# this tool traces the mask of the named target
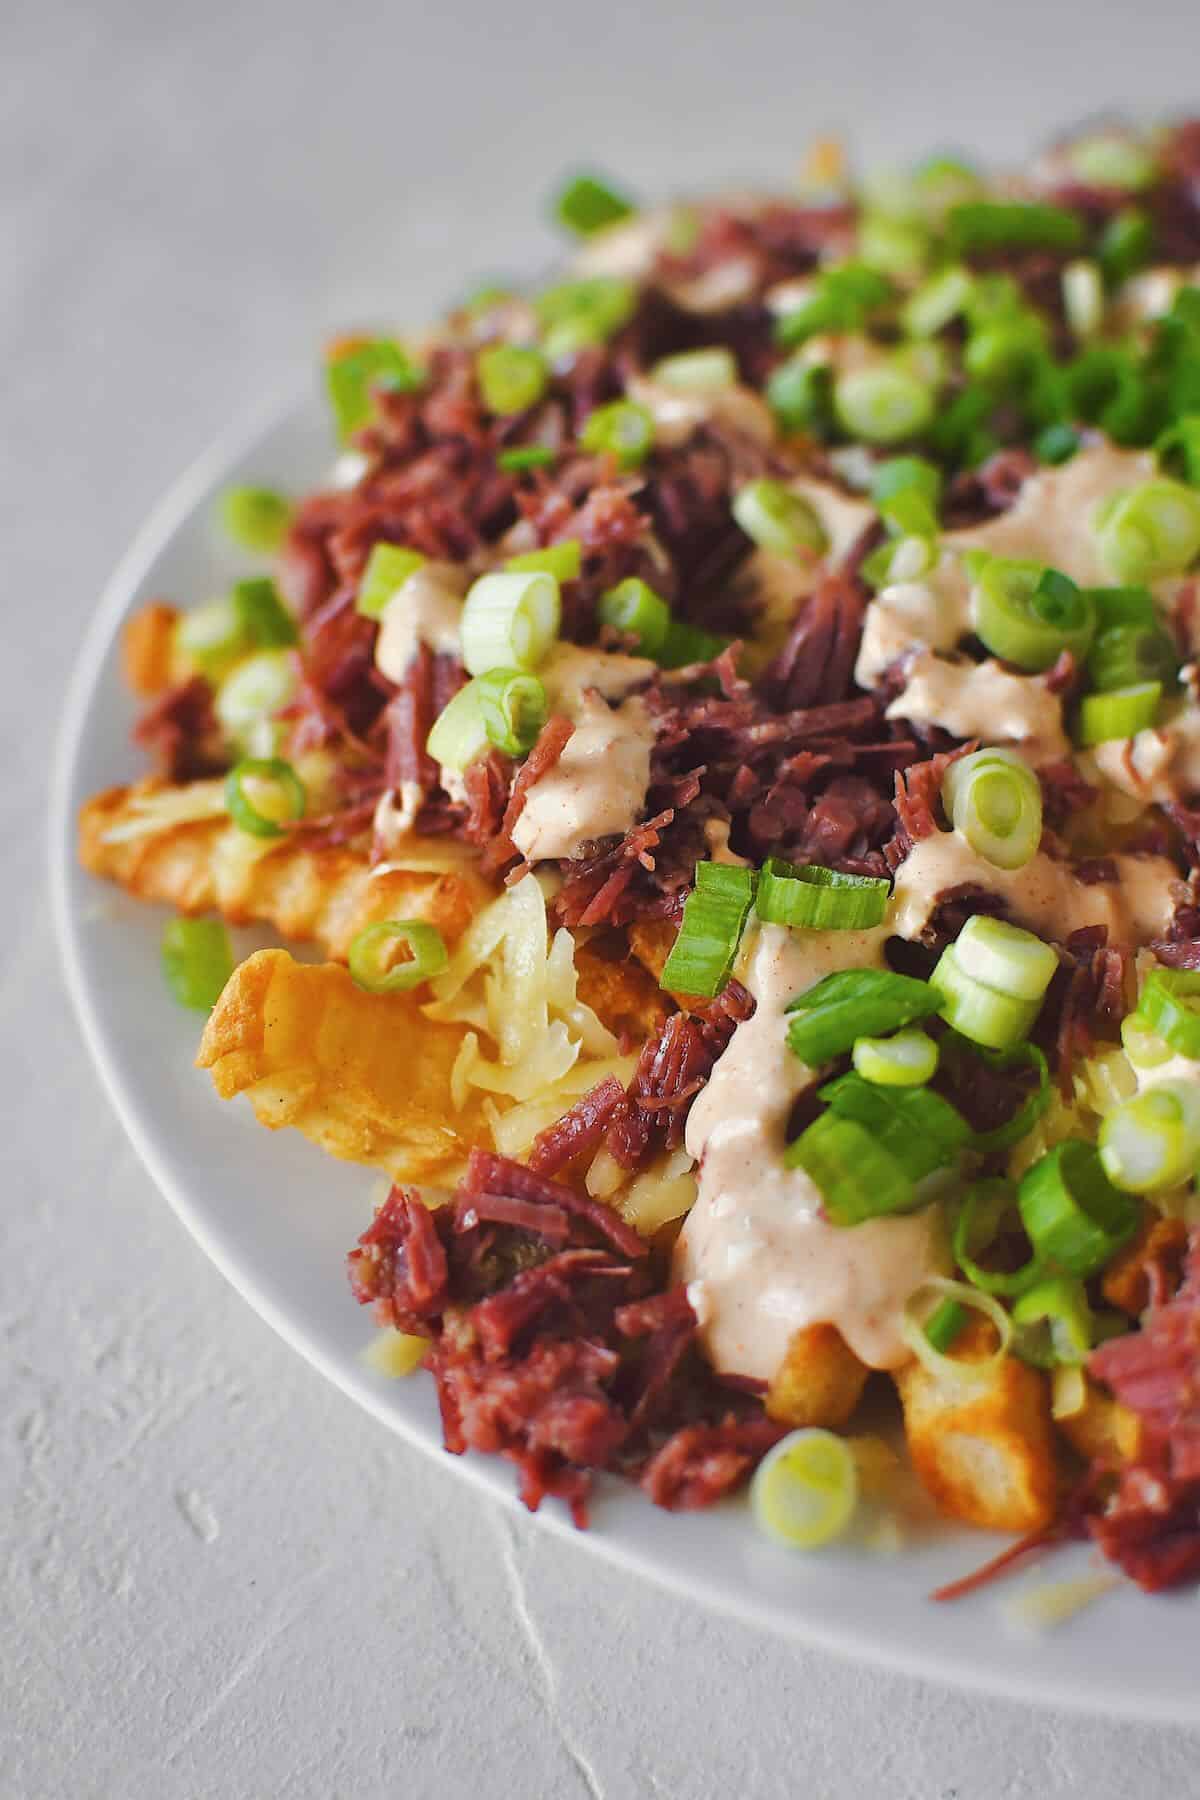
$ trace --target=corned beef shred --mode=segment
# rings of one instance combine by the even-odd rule
[[[608,1469],[638,1481],[658,1503],[671,1508],[708,1506],[740,1484],[784,1429],[766,1417],[760,1398],[723,1386],[696,1348],[696,1319],[683,1289],[665,1285],[666,1271],[612,1209],[501,1156],[475,1151],[463,1184],[449,1203],[430,1211],[414,1193],[394,1189],[348,1259],[352,1290],[361,1304],[372,1304],[381,1323],[430,1337],[427,1365],[437,1382],[446,1448],[456,1454],[471,1449],[503,1455],[518,1466],[521,1498],[533,1510],[547,1494],[563,1498],[582,1527],[593,1474]],[[723,1029],[715,1019],[704,1022],[711,1035]]]
[[[540,1174],[553,1176],[578,1156],[592,1153],[598,1148],[614,1112],[622,1105],[625,1093],[616,1077],[610,1075],[587,1093],[565,1114],[536,1136],[529,1155],[529,1166]]]
[[[1058,971],[1051,984],[1039,1023],[1039,1036],[1052,1045],[1062,1098],[1069,1099],[1072,1092],[1072,1073],[1076,1060],[1090,1055],[1096,1037],[1111,1041],[1117,1038],[1121,1020],[1130,1009],[1136,985],[1134,952],[1126,946],[1107,944],[1107,927],[1100,925],[1079,929],[1067,938],[1065,948],[1069,963]],[[1089,878],[1095,882],[1110,879],[1103,869],[1092,869]],[[1088,864],[1084,864],[1080,880],[1087,878]]]
[[[224,766],[220,733],[212,706],[212,689],[203,678],[197,676],[166,689],[143,711],[133,729],[134,742],[153,756],[159,774],[169,781],[181,782],[212,775]]]
[[[1144,1589],[1154,1591],[1200,1577],[1200,1231],[1193,1231],[1178,1293],[1148,1310],[1140,1329],[1102,1344],[1089,1358],[1089,1373],[1109,1387],[1119,1401],[1140,1417],[1145,1444],[1141,1460],[1114,1473],[1098,1464],[1091,1472],[1085,1509],[1085,1527],[1104,1552]]]
[[[715,1063],[727,1045],[738,1023],[753,1015],[755,1001],[741,983],[732,979],[717,999],[693,1012],[674,1012],[644,1046],[623,1107],[615,1112],[604,1138],[607,1150],[622,1167],[632,1170],[642,1166],[657,1151],[677,1148],[683,1141],[686,1108],[709,1077]]]
[[[858,649],[868,592],[860,578],[836,569],[819,580],[812,595],[800,611],[786,643],[766,673],[764,687],[771,700],[782,709],[793,709],[843,699],[849,690]]]

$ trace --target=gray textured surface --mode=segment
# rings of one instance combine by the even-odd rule
[[[88,9],[29,4],[0,13],[0,335],[5,363],[0,455],[7,695],[0,719],[0,827],[14,852],[0,902],[0,1079],[4,1096],[5,1253],[0,1264],[0,1530],[6,1597],[0,1616],[0,1792],[17,1800],[212,1797],[775,1795],[936,1800],[1196,1794],[1196,1739],[1185,1733],[1078,1720],[960,1696],[804,1653],[647,1590],[500,1513],[370,1424],[279,1345],[203,1261],[152,1189],[108,1113],[61,996],[40,883],[42,786],[57,697],[92,595],[167,480],[238,410],[295,381],[322,327],[400,309],[413,318],[472,275],[546,259],[536,200],[563,161],[588,153],[652,187],[790,167],[811,127],[851,124],[867,152],[964,138],[1000,155],[1053,122],[1118,98],[1143,106],[1180,100],[1200,35],[1183,8],[1139,6],[1136,54],[1124,16],[1073,5],[960,6],[937,18],[894,6],[790,7],[785,22],[744,27],[745,9],[560,5],[418,9],[271,0],[221,8],[111,1]]]

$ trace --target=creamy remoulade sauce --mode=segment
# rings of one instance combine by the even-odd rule
[[[384,609],[375,651],[376,667],[396,685],[403,682],[418,645],[425,644],[433,653],[459,653],[462,602],[467,583],[466,572],[456,564],[427,561],[403,582]]]
[[[1176,716],[1160,726],[1145,729],[1131,738],[1108,740],[1094,747],[1091,753],[1096,769],[1115,787],[1141,803],[1168,803],[1200,792],[1200,710],[1193,704],[1183,704]]]
[[[613,710],[596,692],[585,693],[574,715],[576,727],[557,762],[527,790],[524,805],[511,834],[514,845],[529,862],[574,857],[589,840],[627,832],[641,814],[649,781],[650,757],[656,734],[654,722],[643,700],[634,695]]]
[[[782,1158],[792,1103],[814,1076],[786,1047],[786,1002],[824,975],[844,968],[882,966],[887,927],[867,932],[793,932],[782,926],[761,925],[744,980],[758,1002],[754,1017],[739,1026],[688,1116],[685,1147],[699,1162],[698,1195],[676,1245],[677,1272],[697,1313],[707,1354],[718,1369],[768,1380],[777,1372],[794,1332],[815,1323],[832,1323],[863,1362],[874,1368],[896,1367],[909,1356],[899,1327],[904,1303],[925,1276],[948,1267],[937,1208],[842,1229],[821,1218],[822,1196],[805,1171],[785,1169]]]
[[[1072,866],[1039,854],[1021,870],[1006,873],[979,856],[958,832],[945,832],[919,841],[897,872],[888,920],[872,931],[817,933],[762,925],[749,953],[744,981],[758,1002],[754,1016],[739,1026],[688,1116],[686,1147],[699,1164],[697,1198],[677,1245],[677,1271],[697,1312],[707,1353],[718,1369],[771,1380],[796,1329],[818,1323],[832,1323],[863,1362],[875,1368],[895,1367],[908,1356],[900,1328],[903,1304],[927,1275],[945,1270],[946,1254],[937,1208],[842,1229],[821,1219],[821,1195],[803,1171],[785,1169],[782,1158],[792,1104],[814,1076],[786,1047],[786,1003],[831,971],[885,966],[884,946],[891,935],[914,939],[924,930],[944,890],[969,883],[1003,896],[1014,920],[1060,942],[1083,925],[1106,924],[1113,942],[1142,944],[1166,931],[1179,891],[1179,873],[1165,857],[1116,856],[1116,882],[1081,884]]]
[[[1063,729],[1061,701],[1040,676],[1012,673],[994,658],[977,663],[962,659],[948,660],[921,649],[908,666],[904,688],[886,710],[886,718],[937,725],[959,738],[1014,745],[1035,764],[1058,760],[1070,755],[1071,745]]]
[[[968,573],[962,559],[968,549],[982,550],[998,556],[1036,561],[1061,570],[1083,586],[1103,586],[1112,579],[1100,560],[1093,520],[1098,505],[1112,494],[1151,478],[1156,472],[1154,457],[1145,453],[1124,451],[1105,443],[1084,447],[1067,464],[1038,472],[1025,481],[1012,508],[985,523],[942,534],[938,564],[925,578],[885,586],[867,608],[855,676],[860,686],[874,686],[883,671],[909,650],[951,651],[972,628]],[[990,735],[984,713],[962,731],[948,719],[919,715],[965,737]],[[907,717],[901,706],[902,695],[894,706],[894,716]],[[964,699],[955,716],[962,717],[967,707]]]

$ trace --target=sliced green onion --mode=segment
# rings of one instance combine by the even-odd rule
[[[944,1299],[935,1308],[926,1322],[924,1328],[926,1339],[935,1351],[944,1353],[960,1335],[968,1320],[968,1309],[955,1299]]]
[[[631,576],[605,591],[599,601],[598,616],[601,621],[626,635],[636,638],[638,650],[647,657],[656,658],[665,645],[671,624],[670,610],[665,601],[642,579]]]
[[[425,747],[429,755],[444,769],[460,773],[485,750],[490,740],[484,717],[478,679],[467,683],[455,693],[434,722],[428,734]],[[502,676],[511,672],[500,670]]]
[[[1181,483],[1164,478],[1149,481],[1104,502],[1093,524],[1101,557],[1118,581],[1142,582],[1183,572],[1200,552],[1200,493]]]
[[[521,553],[508,559],[505,564],[506,570],[520,572],[540,572],[552,575],[559,584],[578,579],[582,568],[582,545],[580,539],[567,539],[534,551]]]
[[[750,1502],[756,1523],[767,1535],[790,1548],[809,1550],[821,1547],[844,1533],[854,1514],[858,1501],[858,1476],[854,1455],[845,1439],[826,1429],[811,1427],[791,1432],[771,1448],[756,1469],[750,1485]]]
[[[380,542],[373,546],[364,569],[355,603],[357,612],[369,618],[379,619],[387,605],[411,575],[424,565],[427,559],[419,552],[398,545]]]
[[[927,1017],[939,1010],[939,996],[926,982],[882,970],[844,970],[827,976],[787,1003],[789,1049],[812,1068],[851,1051],[861,1037],[879,1037]]]
[[[161,947],[161,962],[164,978],[174,999],[188,1009],[208,1013],[214,1006],[235,966],[227,928],[218,920],[193,919],[180,917],[171,921],[164,930]]]
[[[1078,451],[1082,442],[1080,434],[1074,427],[1063,423],[1055,423],[1048,426],[1036,436],[1033,442],[1034,451],[1041,462],[1053,466],[1058,466],[1070,460]]]
[[[1018,1298],[1013,1307],[1013,1350],[1021,1359],[1043,1369],[1063,1364],[1082,1365],[1092,1348],[1094,1319],[1082,1282],[1068,1276],[1057,1276],[1038,1283]]]
[[[1192,1176],[1200,1162],[1200,1088],[1192,1081],[1171,1081],[1156,1084],[1106,1115],[1101,1125],[1099,1139],[1100,1157],[1107,1175],[1116,1186],[1128,1192],[1142,1194],[1176,1185]]]
[[[235,608],[231,596],[225,596],[189,610],[181,616],[175,628],[175,645],[182,656],[211,679],[215,679],[252,646],[245,621]]]
[[[852,1071],[823,1086],[818,1094],[836,1117],[851,1120],[869,1133],[873,1143],[890,1154],[911,1182],[917,1183],[936,1171],[951,1166],[970,1140],[971,1130],[955,1106],[928,1087],[879,1086]]]
[[[864,580],[876,590],[901,582],[916,581],[933,569],[938,559],[937,543],[933,538],[924,536],[904,536],[882,543],[863,561],[860,570]]]
[[[876,269],[861,263],[846,262],[824,272],[816,279],[811,292],[799,305],[777,319],[775,326],[776,341],[791,349],[820,333],[847,333],[861,328],[871,313],[887,303],[893,296],[892,284]]]
[[[784,554],[803,552],[821,555],[828,547],[828,537],[811,502],[779,481],[762,476],[747,483],[739,489],[732,502],[733,517],[741,529],[761,548]]]
[[[1162,682],[1153,681],[1103,693],[1085,695],[1079,706],[1079,742],[1086,747],[1114,739],[1131,737],[1154,724],[1162,696]]]
[[[622,469],[631,469],[641,464],[653,448],[655,435],[653,418],[648,409],[636,402],[624,400],[612,402],[593,411],[586,420],[580,438],[583,448],[594,454],[612,454]]]
[[[947,223],[950,242],[960,255],[976,255],[1011,249],[1041,249],[1065,252],[1079,250],[1085,237],[1083,221],[1077,214],[1060,207],[1039,202],[973,201],[952,208]]]
[[[236,764],[226,777],[225,796],[227,809],[234,824],[249,835],[265,839],[283,836],[284,826],[303,817],[306,804],[306,789],[292,765],[281,757],[247,758]]]
[[[755,875],[750,869],[704,861],[696,865],[694,886],[685,903],[682,923],[659,980],[665,991],[712,999],[726,986],[754,895]]]
[[[975,1042],[994,1049],[1008,1049],[1026,1039],[1040,1009],[1040,1000],[1023,1001],[999,992],[967,975],[960,967],[953,944],[947,946],[929,979],[940,995],[942,1016],[961,1034]]]
[[[962,972],[971,979],[1017,1000],[1041,1002],[1058,966],[1058,958],[1054,949],[1033,933],[1000,919],[983,914],[976,914],[967,920],[955,944],[956,959]]]
[[[607,341],[627,323],[636,308],[638,291],[634,283],[615,276],[592,276],[569,281],[543,291],[533,302],[545,335],[542,347],[547,359],[553,363],[573,355],[582,348]]]
[[[1145,629],[1152,629],[1159,624],[1158,610],[1152,594],[1145,586],[1127,586],[1088,589],[1096,608],[1098,631],[1104,631],[1120,626],[1135,626]]]
[[[235,612],[242,622],[247,639],[252,643],[263,648],[292,646],[298,642],[298,632],[294,618],[283,602],[273,580],[263,577],[237,581],[230,592]]]
[[[963,1283],[942,1277],[927,1277],[907,1300],[902,1313],[901,1330],[906,1344],[923,1366],[940,1381],[959,1387],[986,1384],[1003,1363],[1012,1337],[1011,1321],[1006,1311],[994,1298]],[[936,1299],[939,1307],[947,1301],[957,1302],[969,1313],[982,1314],[997,1332],[997,1347],[989,1356],[968,1361],[945,1355],[928,1337],[927,1328],[934,1315],[917,1317],[927,1298]]]
[[[1136,626],[1113,626],[1098,633],[1089,651],[1087,661],[1088,674],[1093,687],[1103,693],[1156,681],[1165,686],[1175,681],[1179,660],[1174,642],[1165,630],[1155,625],[1150,627]]]
[[[1137,1011],[1123,1018],[1120,1028],[1122,1046],[1127,1059],[1136,1072],[1159,1067],[1171,1059],[1172,1048],[1155,1032],[1149,1028]]]
[[[858,254],[860,259],[870,267],[903,281],[915,279],[921,275],[929,258],[931,243],[929,232],[918,223],[890,218],[881,213],[868,213],[860,217],[858,229]]]
[[[237,740],[261,721],[273,717],[294,698],[298,680],[296,661],[286,650],[263,650],[240,661],[221,683],[214,698],[214,712],[227,737]]]
[[[1110,1181],[1100,1154],[1092,1144],[1080,1139],[1067,1139],[1038,1160],[1025,1174],[1019,1186],[1018,1205],[1025,1230],[1038,1258],[1062,1272],[1085,1280],[1102,1268],[1136,1229],[1140,1212],[1135,1202]]]
[[[1100,328],[1104,320],[1105,298],[1101,271],[1096,263],[1086,259],[1079,259],[1068,264],[1063,270],[1061,280],[1064,312],[1069,326],[1078,339],[1091,338]]]
[[[1158,167],[1154,157],[1146,147],[1130,136],[1115,132],[1101,132],[1080,139],[1068,146],[1066,154],[1074,174],[1083,182],[1092,186],[1136,192],[1153,185],[1158,173]]]
[[[997,749],[975,752],[948,765],[941,794],[949,818],[975,851],[1000,868],[1013,871],[1027,864],[1038,849],[1042,832],[1043,812],[1041,786],[1035,774],[1015,753]]]
[[[1082,658],[1090,644],[1095,626],[1095,607],[1087,590],[1081,589],[1065,575],[1033,561],[991,557],[978,569],[973,588],[972,601],[975,629],[985,646],[995,655],[1026,670],[1039,671],[1051,667],[1065,648]]]
[[[672,617],[664,642],[655,659],[664,670],[672,670],[712,661],[727,647],[731,640]]]
[[[936,535],[938,528],[938,509],[942,486],[941,471],[925,458],[914,456],[891,457],[876,465],[872,475],[871,498],[881,515],[892,528],[910,536],[927,537]]]
[[[465,598],[461,620],[462,659],[470,674],[480,675],[495,667],[534,670],[549,651],[558,634],[561,618],[561,602],[558,580],[545,570],[492,572],[476,580]]]
[[[768,859],[760,873],[757,895],[757,908],[760,918],[777,924],[823,930],[861,930],[883,923],[890,888],[887,880],[843,874],[817,865],[794,865],[775,857]]]
[[[570,178],[555,197],[553,204],[554,215],[562,225],[578,235],[587,236],[631,215],[635,209],[629,199],[596,175],[584,172]]]
[[[934,392],[930,385],[893,360],[836,377],[833,387],[833,408],[840,424],[850,436],[870,444],[890,445],[916,437],[931,424],[934,413]]]
[[[491,743],[504,754],[511,756],[525,755],[531,750],[546,720],[548,712],[546,690],[536,675],[513,669],[493,669],[475,679],[475,683],[486,733]]]
[[[1200,486],[1200,413],[1192,412],[1179,419],[1156,439],[1154,447],[1164,472],[1178,476],[1192,486]]]
[[[475,361],[476,376],[484,403],[490,412],[502,416],[518,415],[537,403],[545,392],[548,379],[546,365],[540,350],[527,346],[496,344],[480,350]]]
[[[440,930],[424,922],[411,920],[387,920],[370,925],[358,933],[350,944],[348,955],[349,972],[356,985],[372,993],[407,992],[443,971],[448,964],[448,952]]]
[[[927,1083],[937,1069],[939,1051],[935,1041],[919,1030],[910,1029],[887,1038],[863,1036],[855,1041],[852,1053],[853,1068],[866,1080],[883,1086],[915,1086]]]
[[[875,1218],[911,1211],[920,1202],[914,1192],[914,1184],[889,1150],[883,1148],[864,1125],[830,1111],[819,1115],[784,1152],[784,1167],[803,1169],[822,1195],[823,1210],[830,1223],[847,1229]]]
[[[1149,217],[1140,207],[1130,207],[1118,212],[1106,225],[1100,237],[1097,256],[1109,287],[1117,286],[1150,261],[1154,248],[1154,227]]]
[[[227,489],[220,498],[220,517],[223,528],[234,542],[250,551],[269,554],[278,549],[288,529],[292,514],[292,507],[286,497],[277,491],[261,487],[243,486]]]
[[[397,342],[388,338],[351,342],[334,352],[325,365],[327,388],[339,437],[344,442],[371,417],[372,393],[377,389],[409,393],[423,386],[424,375]]]
[[[797,357],[784,362],[771,373],[766,385],[766,399],[778,423],[785,431],[806,433],[815,437],[823,437],[828,430],[831,408],[831,375],[827,365],[809,363]]]
[[[974,289],[974,279],[968,270],[960,265],[955,265],[933,276],[910,296],[901,315],[903,327],[911,336],[932,338],[966,310]]]
[[[1155,969],[1147,975],[1136,1013],[1149,1029],[1173,1051],[1193,1059],[1200,1058],[1200,972],[1180,970]]]
[[[733,352],[723,347],[710,347],[672,355],[662,359],[651,368],[650,376],[653,381],[679,392],[700,395],[721,391],[737,383],[739,371]]]
[[[1038,316],[1028,311],[1019,312],[993,320],[972,331],[963,356],[964,369],[970,377],[993,388],[1008,386],[1027,374],[1045,347],[1046,327]]]
[[[518,473],[553,466],[557,453],[552,447],[542,445],[515,446],[499,451],[496,458],[497,467],[506,473]]]
[[[952,1243],[955,1262],[975,1288],[986,1293],[1010,1298],[1025,1292],[1045,1273],[1042,1259],[1034,1252],[1023,1266],[1013,1271],[994,1270],[983,1266],[976,1260],[977,1254],[993,1242],[1006,1215],[1015,1211],[1017,1198],[1009,1183],[995,1179],[974,1183],[966,1192],[954,1223]]]

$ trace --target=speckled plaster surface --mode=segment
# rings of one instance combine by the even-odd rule
[[[1200,1740],[1188,1733],[1037,1712],[856,1668],[751,1632],[625,1578],[482,1499],[360,1415],[275,1340],[204,1261],[153,1190],[104,1103],[60,989],[41,878],[45,749],[73,648],[94,593],[166,481],[244,405],[288,387],[324,326],[398,308],[413,316],[471,276],[546,259],[535,201],[558,166],[582,152],[653,184],[789,167],[809,128],[859,120],[865,148],[971,138],[993,153],[1099,101],[1179,102],[1198,34],[1183,8],[1139,7],[1137,56],[1126,56],[1125,20],[1085,5],[922,8],[794,5],[775,18],[717,6],[439,6],[249,0],[236,8],[111,0],[91,7],[13,0],[0,13],[0,395],[0,520],[5,698],[0,714],[0,828],[9,853],[0,896],[0,1092],[4,1097],[0,1352],[0,1792],[6,1800],[239,1800],[457,1796],[813,1796],[815,1800],[991,1800],[1200,1794]]]

